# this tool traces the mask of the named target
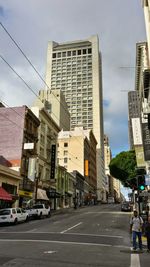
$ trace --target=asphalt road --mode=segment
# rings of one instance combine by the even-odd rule
[[[76,210],[70,209],[65,211],[61,214],[53,214],[51,218],[39,220],[36,220],[12,226],[0,226],[0,266],[9,266],[18,267],[23,266],[28,267],[33,266],[68,267],[104,267],[108,266],[117,267],[142,267],[149,266],[150,255],[145,250],[143,254],[136,253],[132,254],[131,249],[131,244],[129,232],[129,223],[130,213],[120,212],[120,205],[109,204],[111,205],[100,205],[81,208]]]

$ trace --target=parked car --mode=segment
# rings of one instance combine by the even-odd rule
[[[121,211],[129,211],[130,212],[131,211],[131,207],[130,203],[126,202],[125,202],[121,204]]]
[[[26,208],[25,211],[27,212],[29,219],[36,219],[38,217],[38,213],[36,209],[32,208]]]
[[[0,212],[0,221],[1,225],[3,223],[10,223],[17,224],[19,222],[27,221],[28,219],[28,215],[25,210],[24,210],[20,208],[7,208],[5,209],[1,209]]]
[[[50,217],[51,215],[50,206],[45,204],[37,204],[33,205],[32,209],[31,209],[28,211],[27,211],[29,215],[40,219],[43,217]]]

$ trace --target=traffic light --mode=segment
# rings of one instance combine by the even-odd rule
[[[144,175],[140,175],[136,178],[138,178],[138,190],[142,191],[145,190],[145,176]]]

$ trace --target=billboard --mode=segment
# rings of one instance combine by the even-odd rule
[[[137,165],[137,167],[144,167],[145,166],[144,153],[143,146],[141,145],[139,146],[135,146],[135,150]]]
[[[36,158],[29,158],[28,171],[28,178],[32,181],[34,181],[35,177],[35,173],[36,169],[35,170],[36,166]]]
[[[142,140],[141,127],[140,118],[133,118],[131,119],[132,123],[133,139],[134,145],[142,145]]]

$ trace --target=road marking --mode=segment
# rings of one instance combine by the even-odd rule
[[[26,231],[26,233],[31,233],[36,231],[38,229],[34,229]]]
[[[104,234],[101,235],[97,234],[99,235],[92,234],[88,234],[84,233],[86,234],[82,233],[74,233],[70,232],[72,233],[65,233],[68,235],[74,235],[87,236],[100,237],[107,237],[114,238],[118,238],[122,239],[123,237],[124,236],[120,236],[110,235],[112,236],[108,235],[102,235]]]
[[[140,266],[140,261],[139,254],[131,254],[131,263],[130,267],[140,267],[141,265]]]
[[[105,211],[95,212],[90,211],[82,213],[86,215],[91,214],[123,214],[121,215],[131,214],[131,212],[124,212],[124,213],[121,211]]]
[[[112,247],[113,245],[108,244],[104,244],[88,243],[73,242],[65,241],[59,241],[43,240],[31,240],[21,239],[23,240],[15,239],[0,239],[1,242],[34,242],[41,243],[39,242],[44,243],[52,243],[65,244],[80,245],[95,246],[101,246],[108,247]]]
[[[61,234],[65,233],[70,230],[82,224],[82,222],[81,222],[77,224],[59,233],[61,233]]]
[[[37,234],[60,234],[60,232],[52,232],[48,231],[50,232],[44,231],[46,232],[42,231],[34,232],[38,229],[31,229],[33,230],[23,231],[19,231],[15,232],[17,231],[9,232],[3,232],[1,231],[0,233],[5,234],[24,234],[28,233]],[[68,233],[64,232],[63,234],[61,231],[61,234],[72,235],[90,236],[99,237],[104,237],[117,238],[122,239],[123,237],[124,236],[114,235],[106,235],[94,234],[78,233],[73,233],[75,232]]]
[[[45,251],[44,254],[52,254],[58,252],[56,251]]]
[[[93,243],[78,242],[64,241],[60,241],[44,240],[33,240],[21,239],[23,240],[17,239],[0,239],[0,242],[28,242],[35,243],[33,242],[42,243],[49,243],[64,244],[80,245],[81,247],[81,245],[88,246],[94,246],[107,247],[122,248],[126,248],[130,249],[130,247],[128,246],[122,246],[124,245],[120,246],[107,244],[99,243],[101,244]],[[135,267],[139,267],[141,266],[137,266]]]

